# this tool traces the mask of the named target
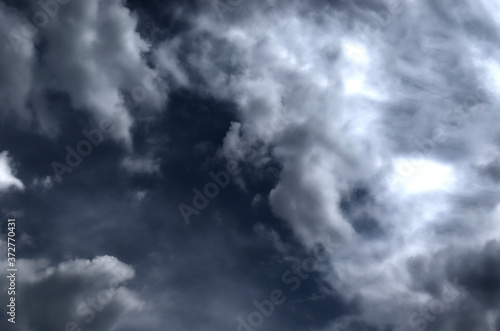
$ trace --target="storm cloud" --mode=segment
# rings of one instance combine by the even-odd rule
[[[7,218],[16,218],[18,244],[18,321],[15,326],[2,318],[2,327],[23,330],[165,330],[297,330],[320,331],[355,330],[500,330],[500,275],[500,197],[499,110],[500,102],[500,5],[495,1],[436,0],[210,1],[173,2],[126,0],[50,1],[0,2],[0,100],[2,105],[0,139],[0,197],[2,201],[2,235],[7,233]],[[5,257],[7,244],[2,238],[0,251]]]

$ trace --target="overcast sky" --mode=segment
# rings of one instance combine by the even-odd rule
[[[409,331],[500,331],[500,2],[496,0],[198,0],[172,1],[150,0],[0,0],[0,262],[0,329],[27,331],[223,331]],[[16,218],[17,304],[15,325],[7,321],[7,218]]]

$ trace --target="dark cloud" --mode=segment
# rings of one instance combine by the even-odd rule
[[[339,331],[344,330],[500,330],[499,211],[498,112],[500,81],[498,4],[494,1],[417,1],[405,0],[223,1],[50,0],[0,3],[0,99],[1,103],[0,162],[1,234],[6,234],[7,218],[16,217],[19,258],[18,329],[63,330],[73,321],[84,330],[273,330]],[[182,204],[194,210],[188,225],[178,208]],[[273,304],[273,291],[281,291],[285,301]],[[88,300],[99,297],[107,303],[92,308]],[[120,283],[110,283],[116,270],[125,277]],[[7,245],[2,235],[0,253],[4,262]],[[329,253],[325,259],[314,258],[320,248]],[[227,185],[214,179],[214,173],[228,179]],[[5,271],[0,271],[2,289],[7,284]],[[14,327],[3,316],[1,329]],[[3,289],[0,299],[9,300]]]

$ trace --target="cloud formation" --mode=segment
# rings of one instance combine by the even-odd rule
[[[20,326],[42,330],[63,329],[68,321],[97,330],[162,330],[167,324],[177,330],[238,329],[238,317],[247,316],[276,288],[283,289],[282,273],[286,271],[302,284],[267,319],[258,330],[395,330],[498,330],[500,326],[499,301],[500,165],[499,146],[500,66],[498,46],[500,39],[500,7],[496,1],[432,0],[256,1],[205,1],[189,2],[74,0],[58,6],[53,16],[45,9],[46,24],[28,23],[41,10],[37,2],[14,8],[0,2],[0,54],[0,100],[4,106],[3,118],[14,123],[6,135],[23,133],[28,137],[4,146],[15,156],[15,166],[7,151],[0,154],[0,191],[16,188],[28,192],[22,199],[12,194],[1,194],[10,210],[21,210],[32,257],[22,260],[24,272],[19,284],[25,304]],[[47,171],[52,161],[64,159],[65,146],[77,146],[82,128],[105,118],[116,124],[111,138],[123,144],[102,144],[62,183],[54,186]],[[224,170],[228,162],[237,162],[239,171],[186,226],[178,212],[179,203],[193,200],[193,190],[211,182],[210,174]],[[301,263],[325,237],[330,238],[330,257],[313,272],[303,275]],[[129,288],[116,284],[110,300],[97,308],[88,302],[110,287],[109,279],[116,269],[129,281],[137,274]],[[30,150],[34,131],[38,134],[43,157]],[[22,163],[22,177],[34,184],[26,189],[16,173],[18,161]],[[57,293],[49,306],[41,302],[50,293]],[[41,159],[41,167],[32,164],[33,158]]]

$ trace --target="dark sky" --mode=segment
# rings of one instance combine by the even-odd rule
[[[41,331],[192,331],[279,331],[500,331],[500,107],[500,3],[495,0],[341,0],[337,1],[225,0],[168,1],[150,0],[70,0],[0,1],[0,326],[0,330]],[[7,218],[16,218],[16,324],[7,321]]]

